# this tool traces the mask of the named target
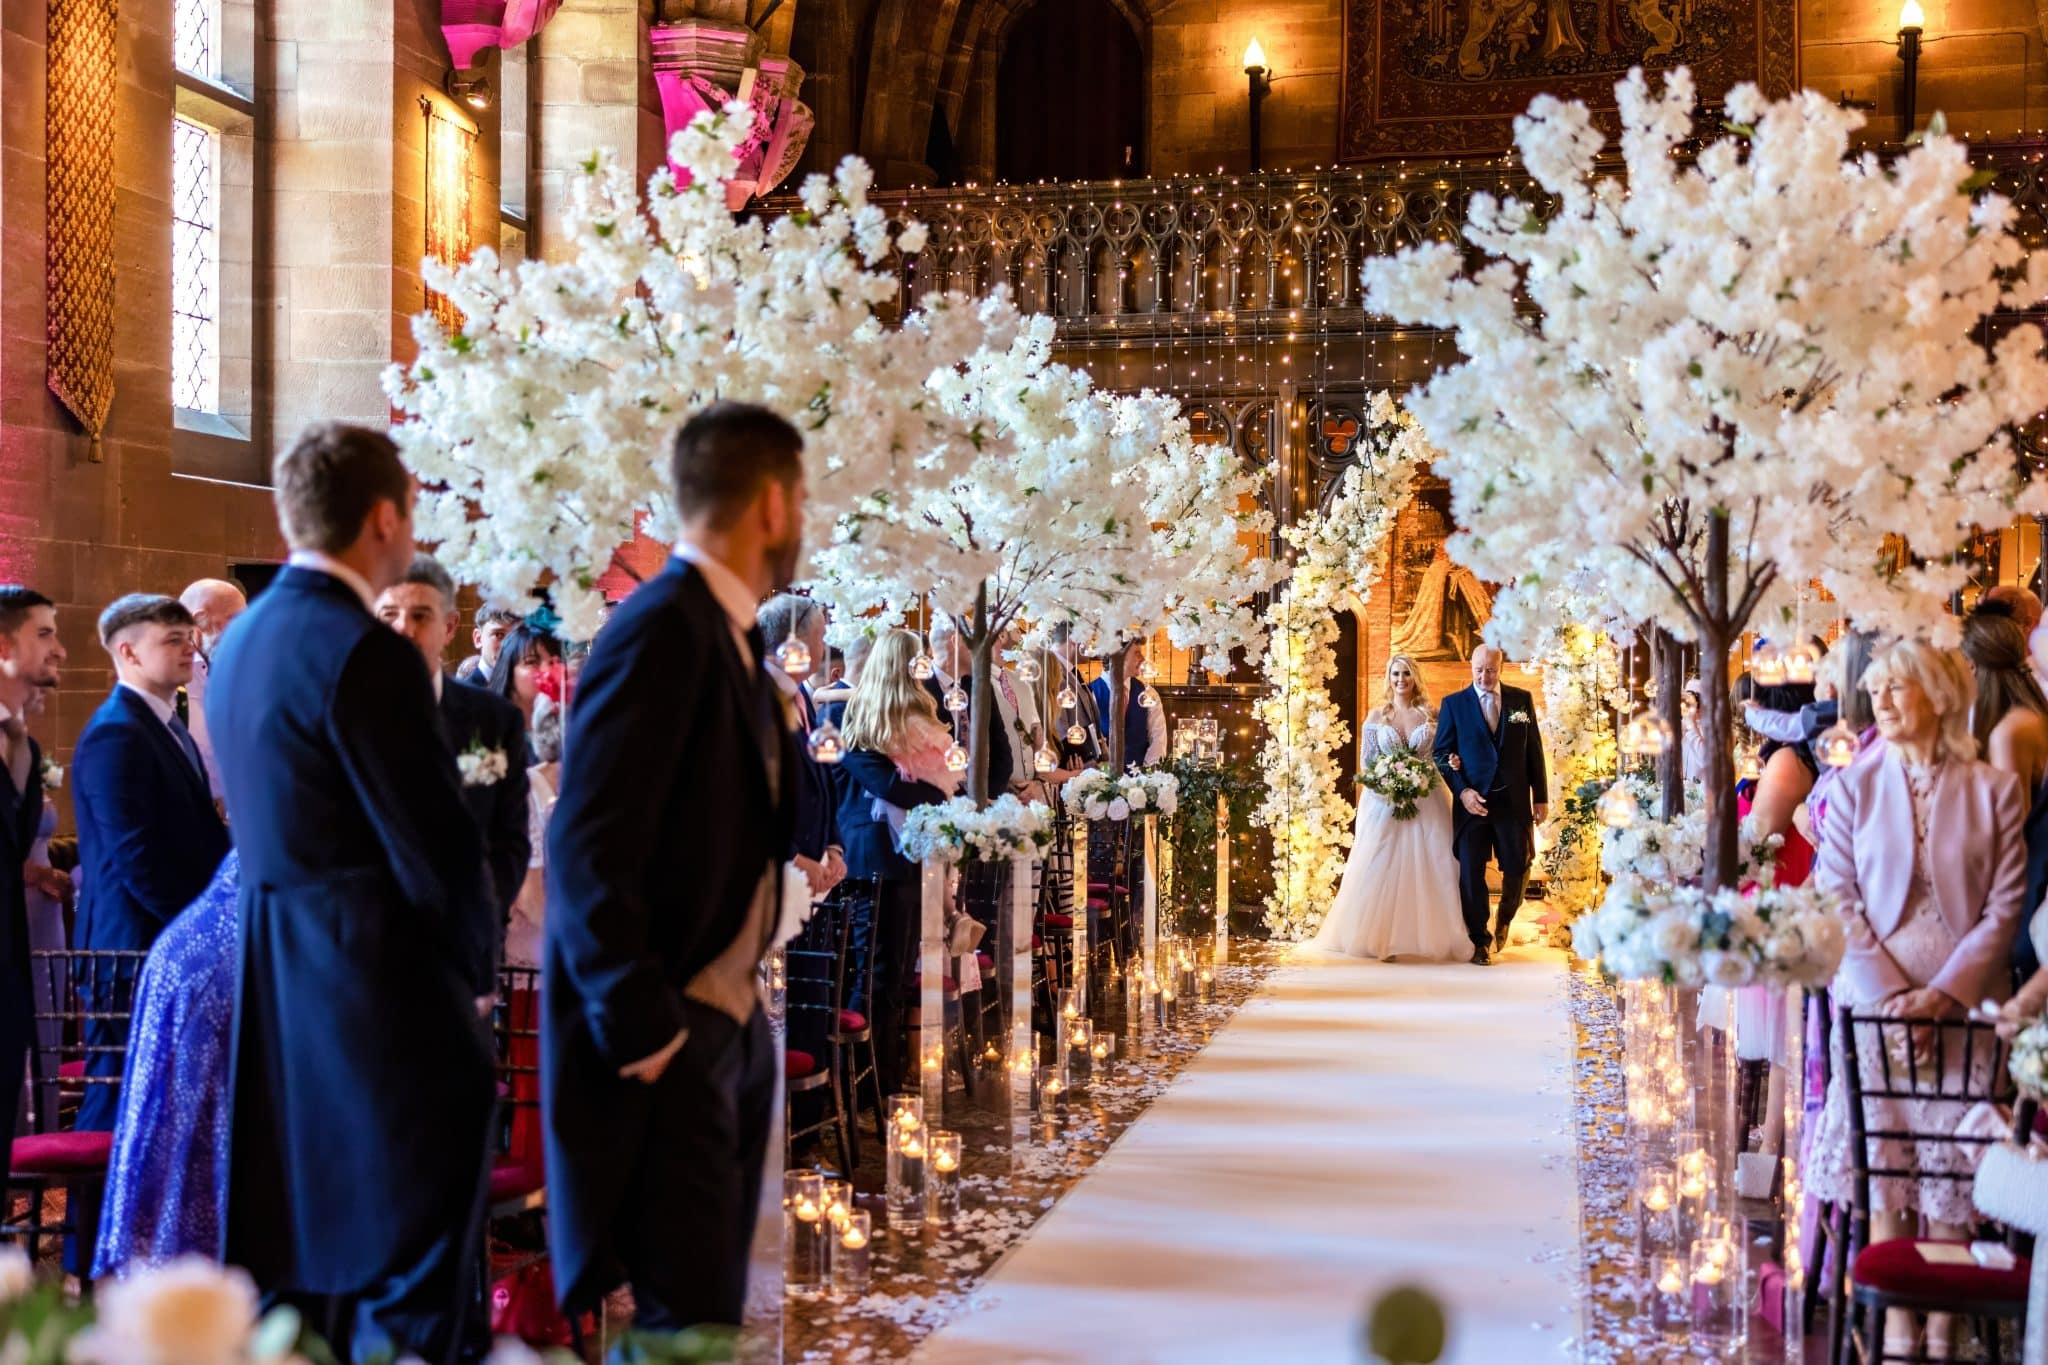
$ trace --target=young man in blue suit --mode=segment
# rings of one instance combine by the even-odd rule
[[[569,1309],[588,1309],[630,1279],[637,1328],[657,1333],[740,1322],[776,1093],[774,1042],[761,1005],[758,968],[775,930],[797,786],[793,712],[764,667],[769,647],[755,615],[759,600],[791,581],[799,558],[804,497],[800,436],[783,418],[751,404],[716,403],[684,424],[673,440],[670,473],[682,538],[666,568],[632,592],[596,639],[575,698],[561,787],[547,838],[541,1084],[555,1286]]]
[[[492,991],[486,928],[495,918],[480,834],[465,805],[420,652],[374,617],[375,595],[404,576],[412,562],[414,483],[385,434],[337,423],[312,426],[275,462],[273,486],[290,562],[227,636],[213,666],[206,709],[241,860],[241,970],[233,1049],[233,1123],[225,1259],[248,1268],[267,1295],[302,1302],[347,1340],[341,1351],[358,1359],[415,1355],[434,1363],[479,1359],[486,1345],[473,1306],[494,1092],[493,1052],[477,1002]]]
[[[10,1147],[19,1112],[33,1027],[33,994],[24,869],[44,811],[43,755],[26,728],[31,699],[38,691],[56,688],[66,656],[58,634],[55,606],[48,597],[22,584],[0,584],[0,1133],[6,1140],[0,1148]]]
[[[1534,825],[1547,818],[1547,782],[1541,740],[1530,693],[1500,683],[1501,652],[1483,644],[1471,657],[1472,686],[1446,697],[1439,714],[1434,756],[1453,796],[1453,836],[1460,869],[1460,894],[1466,925],[1474,946],[1472,962],[1484,966],[1506,947],[1512,922],[1521,902],[1533,849]],[[1490,861],[1497,861],[1502,881],[1496,927],[1491,910],[1486,871]]]
[[[494,975],[499,964],[505,927],[532,860],[525,722],[517,707],[481,687],[461,682],[444,675],[444,654],[458,624],[455,583],[433,556],[417,555],[402,580],[381,592],[375,605],[379,619],[410,640],[421,653],[434,689],[444,738],[455,756],[475,756],[463,778],[463,797],[483,838],[494,898],[492,919],[483,931],[493,951],[485,969]]]
[[[99,618],[99,639],[111,658],[118,684],[86,725],[72,754],[71,777],[83,880],[73,946],[96,951],[149,949],[165,926],[203,891],[231,847],[228,832],[214,802],[201,750],[175,710],[176,693],[192,679],[197,627],[191,612],[174,597],[132,593],[110,604]],[[89,1024],[87,1041],[97,1049],[88,1057],[88,1074],[109,1080],[86,1085],[76,1125],[82,1131],[112,1131],[116,1114],[126,1025],[98,1019]],[[107,990],[110,998],[89,1002],[97,1009],[115,1009],[118,984],[110,975],[87,983]]]

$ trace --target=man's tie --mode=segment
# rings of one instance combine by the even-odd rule
[[[170,730],[203,785],[207,785],[207,777],[204,762],[196,743],[183,722],[174,714],[167,723]]]
[[[188,727],[191,719],[190,708],[190,697],[187,687],[179,687],[175,694],[173,705],[173,713],[178,722]]]
[[[0,721],[0,738],[4,738],[6,767],[7,773],[17,795],[25,793],[29,775],[30,747],[27,738],[27,725],[24,717],[10,714],[4,721]]]
[[[1484,691],[1481,695],[1482,706],[1486,721],[1490,730],[1498,728],[1497,713],[1498,697],[1493,691]]]

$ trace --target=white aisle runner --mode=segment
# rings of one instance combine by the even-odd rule
[[[1494,967],[1385,965],[1316,956],[1279,969],[1192,1066],[975,1293],[981,1305],[929,1340],[915,1359],[936,1364],[1018,1362],[1356,1361],[1363,1307],[1378,1290],[1406,1280],[1426,1285],[1448,1305],[1453,1335],[1445,1359],[1470,1365],[1537,1365],[1566,1359],[1577,1336],[1578,1207],[1572,1133],[1571,1028],[1561,952],[1520,947]]]

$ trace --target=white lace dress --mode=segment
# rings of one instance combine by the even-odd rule
[[[1358,787],[1358,812],[1355,839],[1336,900],[1313,942],[1315,947],[1355,957],[1453,962],[1468,961],[1474,949],[1462,916],[1448,790],[1441,782],[1420,801],[1412,819],[1395,819],[1387,802],[1367,789]],[[1391,725],[1376,722],[1365,725],[1361,738],[1360,767],[1381,753],[1402,747],[1428,755],[1434,743],[1436,725],[1428,721],[1404,736]]]

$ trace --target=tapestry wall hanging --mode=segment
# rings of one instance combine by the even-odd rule
[[[472,249],[471,216],[472,163],[477,134],[473,129],[446,117],[424,97],[420,102],[426,124],[425,255],[451,267],[467,260]],[[462,312],[445,296],[428,289],[425,296],[426,307],[449,332],[461,328]]]
[[[1613,129],[1614,85],[1633,65],[1654,72],[1684,65],[1692,68],[1702,101],[1715,104],[1734,84],[1755,80],[1769,95],[1783,97],[1797,85],[1797,0],[1345,0],[1344,72],[1339,154],[1346,161],[1497,154],[1512,147],[1512,120],[1541,92],[1584,101]]]
[[[114,134],[119,99],[116,45],[116,0],[50,0],[48,19],[46,126],[47,191],[46,319],[48,387],[91,438],[91,458],[97,460],[113,394],[114,265]]]

